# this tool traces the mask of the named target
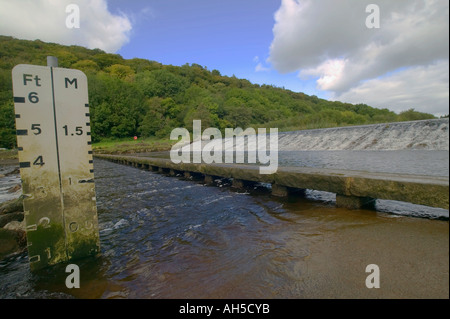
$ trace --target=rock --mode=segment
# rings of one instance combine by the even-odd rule
[[[14,212],[16,213],[11,213],[3,215],[0,215],[0,228],[4,227],[4,226],[13,221],[22,222],[24,219],[24,213],[22,212]]]
[[[16,184],[16,185],[12,187],[7,190],[8,193],[14,193],[20,190],[21,188],[21,184]]]
[[[25,222],[24,220],[20,221],[14,220],[4,226],[3,229],[6,229],[16,231],[24,231],[25,233],[25,226],[26,228]]]
[[[16,238],[16,232],[9,230],[0,229],[0,243],[1,241],[0,250],[0,259],[7,255],[8,255],[18,250],[19,248]]]
[[[8,255],[22,251],[26,245],[26,233],[23,231],[16,231],[0,228],[0,260]]]
[[[5,175],[6,176],[14,175],[19,174],[20,174],[20,170],[18,167],[16,168],[10,172]]]
[[[0,215],[5,214],[16,212],[20,212],[23,211],[23,198],[22,196],[20,197],[0,204]]]

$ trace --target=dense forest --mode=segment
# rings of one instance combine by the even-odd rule
[[[46,65],[46,56],[57,56],[60,67],[78,69],[86,73],[89,85],[89,97],[93,142],[108,138],[116,138],[136,136],[155,136],[168,139],[172,129],[176,127],[192,128],[192,119],[201,119],[203,128],[210,126],[220,128],[233,127],[277,127],[280,131],[414,120],[434,118],[431,114],[421,113],[411,109],[398,114],[386,109],[377,109],[364,104],[352,104],[328,101],[317,97],[295,92],[270,85],[253,84],[247,80],[221,75],[219,70],[210,70],[198,64],[187,64],[180,66],[167,65],[139,58],[125,59],[116,54],[108,54],[99,49],[93,50],[78,46],[67,46],[39,41],[21,40],[0,35],[0,148],[14,148],[16,143],[15,132],[15,120],[12,89],[11,69],[18,64]]]

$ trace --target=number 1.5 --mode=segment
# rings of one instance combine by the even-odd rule
[[[82,127],[79,126],[75,128],[75,134],[78,135],[82,135],[83,133]],[[63,126],[64,131],[66,136],[68,136],[69,134],[69,130],[67,125]],[[74,135],[73,132],[71,135]]]

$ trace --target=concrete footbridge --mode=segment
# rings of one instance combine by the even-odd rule
[[[241,188],[250,183],[270,183],[272,187],[272,194],[276,196],[286,196],[292,193],[302,193],[306,189],[330,192],[336,194],[336,206],[354,209],[373,206],[376,199],[395,200],[433,207],[449,209],[449,179],[445,177],[384,173],[377,173],[361,171],[300,167],[279,167],[275,174],[260,174],[258,166],[245,164],[209,164],[183,163],[175,164],[170,159],[134,156],[97,154],[95,157],[130,166],[175,175],[182,174],[186,177],[197,176],[204,179],[205,183],[210,184],[217,178],[228,178],[233,180],[233,187]]]

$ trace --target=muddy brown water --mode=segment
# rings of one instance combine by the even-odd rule
[[[220,180],[216,186],[206,186],[200,181],[191,181],[95,159],[95,172],[101,247],[100,257],[77,260],[81,274],[81,289],[69,289],[65,287],[65,265],[58,265],[36,273],[30,273],[26,251],[0,261],[0,298],[299,298],[449,298],[449,236],[448,211],[388,201],[377,202],[378,211],[344,209],[335,207],[333,194],[309,191],[306,198],[291,197],[283,199],[272,197],[266,185],[239,191],[231,189],[227,180]],[[365,284],[368,274],[365,270],[368,264],[377,264],[380,270],[380,288],[368,289]]]

